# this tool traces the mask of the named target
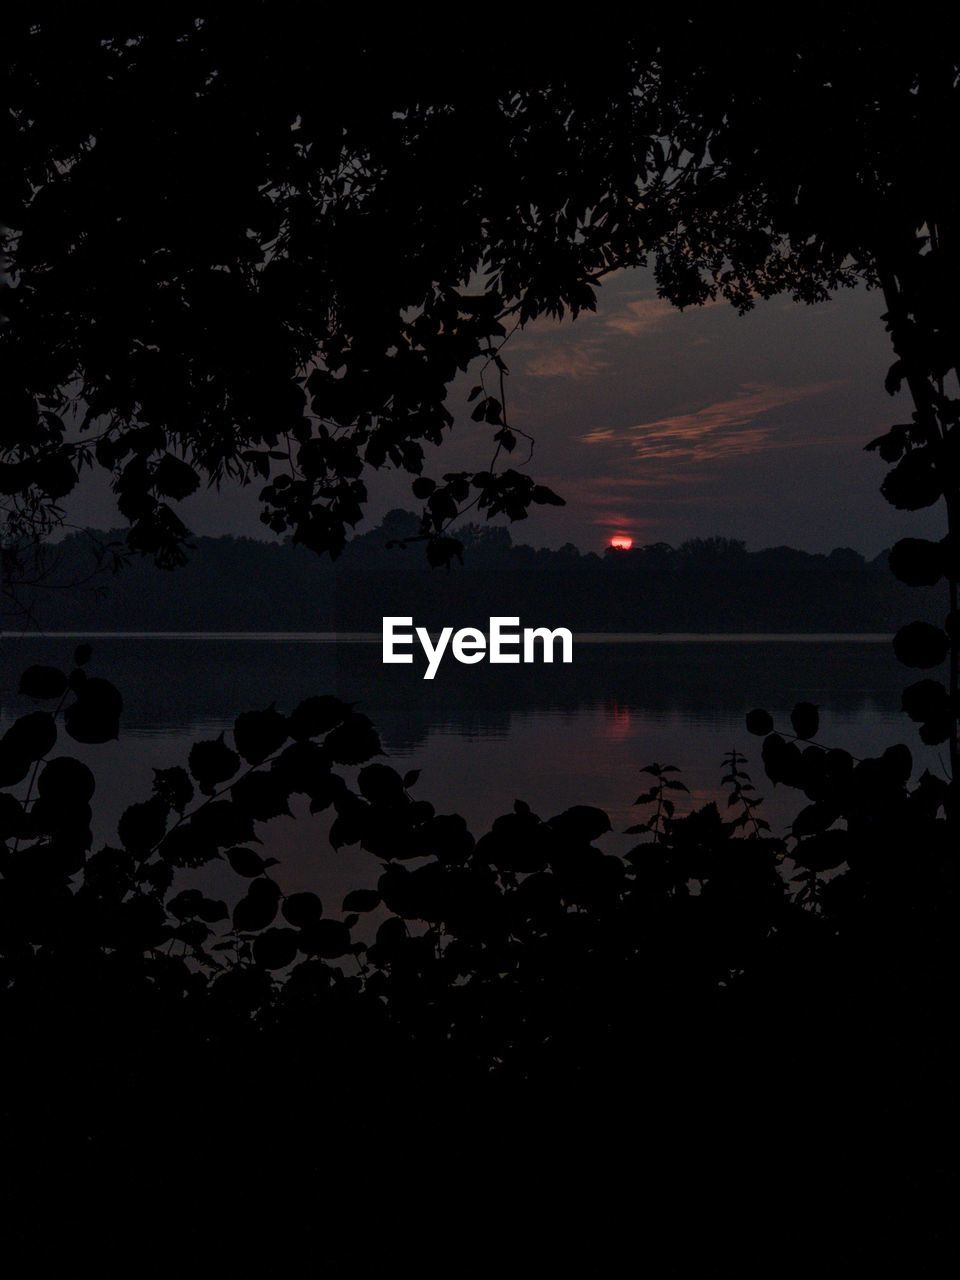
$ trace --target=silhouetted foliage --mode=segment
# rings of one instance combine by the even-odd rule
[[[339,551],[365,505],[367,472],[389,465],[412,473],[434,559],[444,564],[455,552],[444,532],[464,505],[521,519],[530,504],[560,500],[515,467],[423,477],[424,444],[438,443],[454,419],[445,394],[457,370],[481,370],[464,411],[492,431],[494,465],[515,451],[519,432],[507,423],[502,344],[517,323],[592,309],[602,275],[621,266],[650,265],[665,297],[683,306],[722,296],[741,308],[783,290],[809,302],[859,280],[885,289],[898,358],[888,385],[909,384],[923,422],[898,428],[886,451],[906,450],[887,486],[905,506],[935,501],[950,490],[931,451],[930,415],[941,413],[935,382],[949,371],[955,262],[939,240],[957,211],[939,172],[956,98],[956,25],[943,21],[935,33],[909,24],[896,42],[867,24],[858,5],[817,9],[832,35],[825,43],[816,19],[782,37],[692,6],[612,23],[602,64],[584,58],[577,33],[517,23],[493,60],[455,20],[432,47],[401,23],[320,17],[299,6],[259,14],[243,34],[231,14],[199,9],[171,14],[21,16],[6,33],[3,140],[13,174],[2,211],[11,277],[3,342],[6,407],[2,486],[25,521],[49,524],[87,464],[108,470],[135,547],[177,564],[187,534],[173,507],[205,481],[263,482],[264,521],[316,550]],[[315,63],[331,39],[339,51],[316,86]]]
[[[895,42],[856,6],[824,7],[829,43],[813,21],[782,37],[692,6],[623,21],[602,65],[589,65],[573,32],[517,26],[495,60],[455,23],[436,52],[403,27],[337,18],[337,61],[316,93],[313,62],[331,25],[296,5],[241,33],[230,14],[19,17],[7,32],[2,137],[13,174],[3,212],[7,320],[0,335],[0,489],[10,499],[5,558],[15,560],[24,538],[54,526],[85,465],[109,471],[131,545],[169,566],[183,563],[187,532],[173,508],[202,482],[263,480],[264,522],[313,550],[340,553],[366,502],[365,473],[388,465],[414,473],[429,564],[449,567],[463,555],[450,526],[467,509],[521,520],[531,504],[563,501],[521,470],[497,468],[521,435],[507,420],[503,345],[512,329],[536,317],[592,309],[602,275],[617,267],[650,265],[662,295],[681,307],[721,296],[742,309],[781,291],[810,302],[857,281],[883,290],[896,359],[885,381],[891,395],[907,387],[914,413],[869,444],[890,467],[882,492],[902,510],[945,503],[946,543],[895,548],[893,568],[910,583],[948,582],[949,614],[942,628],[901,633],[897,653],[923,667],[948,663],[950,776],[960,775],[957,545],[960,517],[956,446],[958,402],[946,389],[957,360],[957,199],[940,163],[953,135],[958,91],[957,24],[908,24]],[[445,397],[457,371],[480,368],[468,401],[471,420],[494,429],[490,467],[425,477],[423,443],[439,443],[453,419]],[[249,82],[258,83],[258,110],[249,111]]]
[[[566,1123],[582,1114],[571,1089],[612,1120],[618,1104],[594,1099],[611,1070],[677,1105],[701,1072],[696,1045],[705,1030],[714,1047],[703,1085],[739,1098],[740,1142],[752,1143],[770,1103],[749,1064],[781,1062],[776,1081],[805,1080],[828,1053],[818,1124],[833,1112],[830,1092],[845,1111],[900,1113],[892,1088],[913,1089],[915,1051],[928,1084],[948,1067],[936,1048],[941,1002],[956,980],[952,938],[956,891],[946,783],[926,773],[913,783],[911,753],[902,745],[864,761],[816,742],[817,710],[806,702],[794,708],[791,734],[754,711],[747,728],[763,736],[763,762],[770,781],[799,790],[806,800],[785,839],[771,834],[742,754],[733,749],[723,761],[727,808],[693,802],[673,765],[648,765],[635,847],[622,858],[598,846],[611,824],[602,810],[576,804],[545,821],[520,800],[480,837],[414,794],[420,780],[381,761],[379,740],[367,721],[335,698],[311,698],[287,714],[274,708],[239,715],[231,736],[195,743],[186,767],[156,770],[153,795],[126,808],[114,844],[91,851],[95,774],[56,746],[77,714],[111,724],[122,701],[115,688],[83,667],[31,668],[21,686],[45,708],[19,717],[0,741],[5,786],[0,807],[0,1007],[18,1055],[3,1068],[21,1106],[47,1089],[47,1057],[72,1026],[87,1028],[89,1060],[72,1068],[86,1082],[87,1106],[46,1096],[43,1106],[66,1129],[75,1177],[101,1177],[124,1148],[122,1114],[158,1080],[139,1127],[151,1135],[174,1123],[182,1134],[168,1158],[193,1150],[196,1124],[223,1153],[267,1150],[319,1194],[318,1170],[299,1157],[318,1136],[304,1109],[317,1089],[335,1089],[346,1132],[383,1080],[407,1092],[422,1136],[432,1133],[466,1089],[479,1127],[520,1122],[516,1108],[562,1106]],[[297,795],[307,796],[312,812],[333,811],[332,844],[360,847],[380,859],[377,888],[353,890],[338,906],[307,891],[285,893],[272,860],[257,853],[258,832]],[[301,1118],[294,1130],[256,1135],[249,1100],[258,1065],[315,1053],[323,1056],[286,1098]],[[213,1111],[164,1074],[163,1062],[188,1061],[190,1080],[215,1070],[219,1098]],[[816,1166],[784,1132],[784,1156],[797,1177],[811,1177]],[[912,1040],[901,1048],[887,1040],[891,1019],[906,1018]],[[679,1130],[643,1120],[647,1142],[670,1143]],[[871,1178],[866,1148],[855,1159],[856,1178]],[[147,1159],[161,1170],[168,1164],[152,1137]],[[121,1096],[90,1106],[89,1097],[119,1089]]]
[[[13,16],[3,42],[5,324],[0,335],[0,492],[5,497],[4,586],[22,576],[24,549],[63,520],[62,504],[89,466],[109,473],[130,547],[168,568],[184,563],[188,535],[175,507],[205,483],[262,483],[263,521],[311,550],[338,554],[364,511],[367,473],[388,466],[410,472],[423,517],[389,541],[425,540],[430,565],[455,566],[464,550],[451,525],[469,509],[514,520],[561,499],[523,470],[530,444],[508,418],[503,343],[525,321],[592,309],[604,273],[645,264],[676,306],[722,297],[742,309],[781,291],[811,302],[858,281],[883,290],[895,359],[886,388],[909,391],[913,413],[868,445],[889,467],[882,492],[906,512],[945,503],[946,539],[898,543],[890,567],[907,586],[946,586],[945,617],[906,624],[894,644],[905,664],[947,674],[911,684],[903,703],[926,743],[949,743],[949,778],[913,774],[905,744],[866,760],[818,742],[817,708],[799,703],[786,730],[758,709],[749,718],[768,778],[806,798],[785,840],[768,832],[739,750],[724,761],[729,817],[713,802],[688,804],[672,765],[648,765],[636,848],[623,860],[601,849],[607,815],[577,804],[544,821],[520,800],[476,840],[460,816],[440,814],[385,762],[371,721],[335,698],[241,714],[229,741],[202,741],[121,816],[115,845],[91,850],[95,774],[57,743],[98,747],[118,738],[123,699],[78,650],[72,670],[32,667],[21,687],[42,705],[13,722],[0,743],[0,991],[7,1206],[16,1195],[76,1237],[133,1204],[169,1224],[170,1189],[233,1202],[229,1245],[240,1246],[280,1192],[339,1241],[311,1256],[350,1258],[374,1233],[391,1248],[427,1202],[461,1252],[510,1225],[515,1197],[555,1206],[550,1224],[561,1253],[573,1219],[635,1221],[639,1198],[671,1243],[698,1229],[696,1274],[705,1274],[724,1221],[758,1230],[762,1271],[939,1274],[955,1246],[955,1110],[948,1014],[956,1000],[956,837],[960,647],[958,608],[957,336],[956,19],[903,17],[892,30],[859,5],[814,6],[790,31],[694,5],[605,21],[596,53],[577,24],[508,21],[481,39],[474,15],[447,18],[436,48],[411,19],[258,4],[241,19],[227,9],[51,10]],[[331,842],[381,859],[380,881],[332,909],[307,891],[288,895],[256,846],[258,825],[286,812],[292,795],[333,816]],[[488,468],[426,477],[424,446],[441,442],[458,409],[491,438]],[[610,1136],[654,1174],[597,1191],[612,1161]],[[468,368],[477,372],[466,406],[447,405],[450,382]],[[687,548],[692,560],[740,560],[736,547]],[[523,1158],[531,1148],[546,1184],[536,1196]]]

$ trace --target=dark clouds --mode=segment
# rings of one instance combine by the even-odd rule
[[[881,297],[863,290],[841,294],[828,304],[809,308],[778,298],[741,317],[722,303],[680,313],[658,298],[641,273],[623,273],[607,283],[598,313],[565,326],[539,324],[520,336],[512,353],[512,389],[520,423],[537,437],[537,470],[570,500],[558,521],[580,545],[596,545],[607,532],[622,530],[645,540],[678,541],[716,533],[745,538],[752,547],[787,542],[815,551],[850,544],[870,554],[923,524],[936,531],[938,517],[895,512],[878,494],[883,468],[862,446],[909,410],[885,394],[882,380],[892,357],[881,319]],[[538,535],[555,545],[563,536],[546,533],[544,517],[536,517]]]
[[[807,308],[780,297],[741,317],[723,303],[681,313],[656,297],[646,275],[625,271],[609,279],[600,293],[599,312],[560,324],[540,321],[515,336],[506,349],[511,419],[537,441],[530,465],[537,478],[567,497],[568,507],[542,509],[512,531],[517,540],[556,546],[572,540],[584,549],[600,548],[610,532],[629,532],[642,542],[719,534],[744,538],[751,547],[787,543],[816,551],[847,544],[872,555],[904,533],[938,532],[938,517],[895,512],[878,494],[883,465],[862,450],[864,443],[910,411],[883,392],[883,376],[893,357],[881,321],[881,297],[863,290],[841,294],[829,303]],[[229,532],[262,535],[255,486],[203,493],[184,503],[185,517],[197,533]],[[489,430],[470,423],[466,395],[472,376],[452,387],[449,402],[458,422],[443,450],[428,455],[427,471],[435,475],[489,461]],[[414,506],[407,477],[384,472],[370,477],[370,518],[375,523],[392,505]],[[69,515],[76,523],[108,524],[106,486],[86,474],[87,490],[73,504]]]

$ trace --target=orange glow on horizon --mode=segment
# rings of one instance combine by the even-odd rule
[[[609,547],[621,550],[628,550],[632,548],[633,544],[633,538],[628,535],[622,535],[618,534],[611,537],[608,542]]]

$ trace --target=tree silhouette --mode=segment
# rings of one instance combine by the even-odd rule
[[[207,1151],[298,1189],[334,1232],[374,1221],[390,1244],[427,1186],[453,1211],[481,1200],[498,1230],[511,1220],[495,1190],[523,1186],[504,1149],[527,1132],[551,1195],[578,1169],[576,1207],[593,1223],[622,1200],[581,1185],[621,1147],[652,1152],[670,1187],[704,1176],[665,1208],[658,1239],[700,1226],[686,1257],[738,1256],[714,1243],[719,1222],[743,1220],[738,1191],[759,1204],[767,1275],[801,1264],[861,1275],[893,1260],[912,1274],[936,1274],[955,1247],[952,1060],[945,1044],[956,990],[957,585],[957,192],[947,164],[957,132],[956,21],[903,22],[894,38],[861,6],[819,6],[789,35],[689,5],[607,26],[601,58],[585,55],[581,29],[516,23],[492,45],[453,19],[434,48],[403,18],[336,18],[308,6],[255,6],[249,19],[215,8],[119,14],[63,9],[13,18],[3,46],[4,249],[8,272],[0,347],[0,490],[8,500],[5,571],[23,541],[50,531],[87,466],[109,472],[131,547],[176,566],[188,535],[174,508],[203,483],[263,483],[264,522],[314,550],[337,553],[364,509],[367,473],[389,465],[412,473],[430,562],[443,565],[462,550],[449,525],[469,509],[521,519],[530,504],[562,500],[506,461],[521,443],[507,413],[504,341],[528,319],[592,309],[600,277],[617,267],[651,265],[663,296],[682,306],[721,296],[740,308],[781,291],[811,302],[858,281],[883,290],[896,358],[887,387],[908,389],[913,415],[870,445],[890,467],[883,493],[905,510],[945,503],[946,539],[898,543],[890,567],[906,583],[949,585],[946,624],[910,623],[896,637],[897,656],[922,671],[948,663],[947,683],[924,677],[903,698],[926,743],[950,742],[951,779],[913,775],[905,745],[864,761],[818,741],[817,708],[800,703],[787,732],[760,709],[749,716],[769,779],[806,797],[786,840],[767,832],[740,752],[724,761],[730,821],[713,802],[680,812],[681,784],[669,765],[649,765],[636,849],[624,860],[601,850],[607,815],[577,804],[544,821],[520,800],[479,839],[383,762],[371,722],[333,698],[239,715],[230,738],[202,742],[121,817],[115,845],[91,851],[92,770],[55,750],[62,735],[91,746],[117,737],[123,699],[78,650],[72,668],[32,667],[21,688],[42,705],[14,722],[0,743],[0,998],[10,1048],[3,1059],[9,1190],[56,1181],[53,1209],[102,1185],[159,1196]],[[256,845],[257,831],[299,794],[334,814],[333,844],[367,849],[384,864],[376,890],[357,890],[334,912],[310,893],[286,895]],[[486,471],[423,476],[423,442],[439,442],[453,419],[445,397],[457,371],[478,371],[466,412],[493,437]],[[800,1242],[778,1230],[769,1169],[800,1205]],[[357,1150],[395,1126],[404,1136],[367,1170]],[[280,1061],[290,1064],[289,1115],[266,1096]],[[241,887],[219,898],[202,881],[212,866],[229,867]],[[342,1104],[326,1144],[316,1098]],[[923,1159],[916,1134],[947,1135]],[[629,1183],[638,1198],[653,1195],[653,1175]],[[470,1129],[461,1151],[448,1137],[453,1123]]]
[[[5,43],[3,140],[11,174],[2,211],[8,282],[0,347],[0,489],[8,498],[7,548],[57,523],[62,501],[89,465],[109,471],[132,546],[171,566],[182,561],[187,534],[174,506],[205,482],[262,482],[263,521],[312,548],[336,554],[364,509],[367,471],[389,466],[413,472],[430,562],[443,565],[462,550],[448,527],[465,509],[522,518],[530,504],[562,501],[522,471],[500,465],[518,443],[506,417],[504,341],[519,323],[594,307],[597,282],[614,267],[651,265],[663,296],[682,306],[720,295],[742,309],[783,290],[810,302],[859,281],[883,289],[896,360],[886,385],[909,390],[913,416],[871,444],[893,468],[882,486],[890,502],[910,510],[945,502],[945,542],[901,545],[892,567],[909,581],[947,580],[950,618],[940,636],[911,629],[897,651],[917,665],[949,663],[943,696],[923,729],[928,741],[949,741],[952,776],[958,775],[957,402],[946,384],[956,371],[957,195],[942,166],[957,127],[957,29],[953,20],[912,25],[894,42],[855,5],[814,8],[831,39],[813,21],[788,40],[690,6],[618,26],[600,67],[590,66],[574,33],[518,25],[493,61],[457,23],[431,51],[407,27],[328,19],[293,4],[244,29],[220,11],[94,18],[84,13],[15,19]],[[489,470],[423,477],[423,442],[438,442],[453,420],[445,396],[456,371],[473,367],[478,378],[465,412],[493,429]],[[314,62],[334,29],[339,58],[324,63],[323,92],[315,91]]]

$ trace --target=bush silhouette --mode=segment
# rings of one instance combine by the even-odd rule
[[[715,802],[692,808],[673,766],[647,767],[634,848],[621,859],[596,844],[611,827],[602,810],[576,805],[544,821],[519,800],[480,837],[418,797],[420,778],[390,768],[370,721],[333,697],[310,698],[286,714],[274,708],[239,715],[231,736],[195,743],[186,765],[156,771],[153,794],[123,812],[115,844],[91,851],[95,772],[57,747],[61,741],[102,742],[116,736],[120,694],[78,655],[72,671],[31,667],[20,686],[44,708],[19,717],[0,742],[3,766],[0,943],[3,1020],[16,1051],[4,1060],[10,1133],[28,1149],[44,1130],[76,1179],[103,1179],[120,1169],[160,1180],[207,1146],[222,1158],[269,1160],[321,1216],[335,1253],[338,1227],[366,1214],[374,1235],[410,1208],[409,1187],[381,1211],[329,1190],[316,1145],[339,1133],[336,1168],[351,1178],[363,1163],[352,1143],[375,1140],[384,1088],[402,1109],[420,1178],[437,1141],[458,1161],[463,1194],[513,1174],[485,1144],[527,1133],[542,1189],[551,1184],[548,1153],[569,1130],[570,1146],[558,1159],[612,1160],[611,1130],[667,1161],[720,1163],[757,1196],[756,1146],[771,1122],[778,1133],[773,1168],[842,1193],[823,1153],[852,1141],[846,1198],[864,1197],[884,1250],[905,1243],[876,1219],[877,1197],[913,1195],[901,1168],[914,1127],[947,1108],[946,1018],[955,986],[955,857],[945,783],[925,773],[915,782],[906,746],[863,761],[815,742],[817,709],[800,703],[787,730],[773,731],[764,713],[750,713],[770,781],[799,790],[806,799],[785,839],[770,833],[741,753],[724,759],[727,817]],[[284,894],[273,859],[257,852],[258,833],[300,793],[314,812],[333,811],[333,846],[362,846],[383,864],[377,886],[326,904],[310,891]],[[796,1089],[812,1095],[817,1150],[808,1150],[787,1118]],[[806,1243],[844,1258],[844,1215],[807,1231]],[[287,1119],[272,1118],[262,1099],[283,1078]],[[728,1197],[719,1190],[694,1212],[726,1220]],[[945,1247],[936,1231],[910,1240],[919,1251]],[[222,897],[197,884],[215,863]],[[940,1176],[933,1167],[910,1173],[922,1189]],[[137,1110],[138,1146],[130,1149],[129,1109]],[[663,1196],[664,1186],[644,1176],[642,1194]],[[58,1088],[67,1061],[73,1088]]]

